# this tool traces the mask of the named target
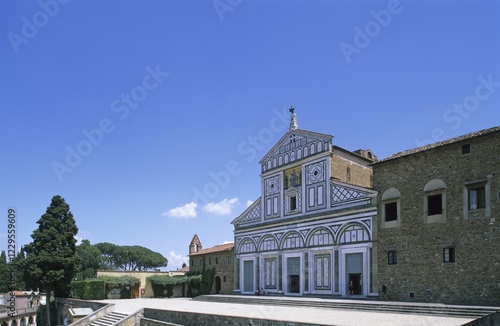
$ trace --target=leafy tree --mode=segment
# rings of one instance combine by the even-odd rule
[[[95,245],[101,252],[102,254],[102,263],[104,268],[102,269],[116,270],[120,264],[120,259],[119,246],[107,242],[103,242]]]
[[[78,280],[83,280],[95,277],[99,268],[101,268],[103,259],[102,253],[97,246],[91,245],[89,240],[83,239],[81,244],[76,247],[76,255],[78,259],[78,263],[77,272],[74,278]]]
[[[104,255],[107,267],[114,270],[135,271],[144,271],[166,266],[167,266],[169,260],[159,253],[138,245],[130,246],[120,246],[108,243],[98,243],[96,245]]]
[[[47,316],[50,316],[50,295],[53,291],[55,296],[66,296],[69,292],[69,285],[74,276],[77,264],[76,249],[76,242],[75,237],[78,231],[77,227],[69,206],[61,196],[57,195],[52,198],[50,206],[37,222],[39,226],[31,236],[33,241],[25,246],[26,255],[26,272],[47,293]],[[46,318],[47,322],[47,326],[50,326],[50,318]]]

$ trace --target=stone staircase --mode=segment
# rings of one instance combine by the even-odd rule
[[[432,316],[453,317],[475,319],[500,311],[500,307],[463,306],[453,305],[418,303],[411,303],[384,301],[356,300],[341,299],[337,300],[333,299],[303,298],[252,296],[230,295],[204,295],[193,298],[193,300],[209,302],[243,304],[266,305],[308,307],[334,309],[343,309],[387,313],[416,314]]]
[[[125,318],[128,317],[128,313],[114,312],[116,311],[109,313],[95,320],[91,323],[90,322],[90,326],[110,326],[115,324]]]

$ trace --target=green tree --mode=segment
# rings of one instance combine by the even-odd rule
[[[120,260],[119,246],[107,242],[103,242],[101,243],[97,243],[95,246],[101,251],[102,255],[102,263],[104,268],[102,269],[114,270],[118,269],[118,265],[120,265],[120,263],[119,258]]]
[[[61,196],[57,195],[52,198],[50,206],[37,222],[38,227],[31,236],[33,241],[25,246],[26,256],[26,272],[47,293],[47,317],[50,316],[50,297],[52,290],[55,296],[65,296],[69,293],[70,283],[74,276],[77,264],[76,249],[76,242],[75,237],[78,231],[77,227],[69,206]],[[46,318],[47,322],[47,326],[50,326],[50,318]]]
[[[107,266],[111,269],[129,271],[145,271],[167,266],[169,260],[161,254],[144,247],[136,245],[132,246],[119,246],[108,243],[99,243],[95,245],[102,251],[105,258]]]
[[[76,253],[78,260],[78,265],[77,272],[74,279],[80,280],[79,281],[95,277],[99,268],[101,268],[103,259],[102,253],[97,246],[91,245],[89,240],[83,239],[81,244],[76,247]]]
[[[4,293],[9,292],[9,288],[10,276],[8,269],[7,260],[5,251],[1,251],[0,256],[0,293]]]
[[[27,288],[25,271],[26,265],[26,260],[25,256],[24,249],[22,246],[21,249],[16,257],[14,261],[16,272],[16,289],[19,290],[26,290]],[[8,263],[11,264],[13,263]]]

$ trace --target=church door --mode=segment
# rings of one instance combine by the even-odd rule
[[[288,292],[291,293],[300,293],[300,257],[290,257],[288,258],[287,259],[287,274]]]
[[[243,291],[245,292],[249,292],[253,293],[254,291],[253,281],[254,277],[254,269],[253,265],[254,265],[253,259],[249,261],[244,261],[243,264],[243,274],[244,278],[243,283]]]

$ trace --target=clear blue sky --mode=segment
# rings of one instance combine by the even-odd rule
[[[96,243],[105,241],[122,245],[139,244],[159,252],[170,259],[168,269],[178,268],[186,257],[191,238],[196,232],[205,248],[234,239],[231,221],[260,195],[259,161],[288,129],[288,106],[295,105],[300,128],[334,135],[334,144],[352,150],[369,148],[380,158],[427,143],[499,125],[500,117],[500,1],[258,1],[242,0],[175,1],[47,0],[36,1],[2,0],[0,4],[0,201],[4,217],[0,226],[0,248],[6,248],[7,207],[16,207],[18,246],[28,243],[53,195],[60,194],[69,203],[80,231],[78,237]]]

